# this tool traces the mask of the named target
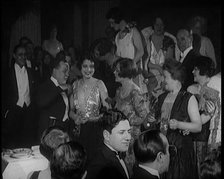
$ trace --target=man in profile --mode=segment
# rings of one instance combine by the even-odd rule
[[[130,174],[128,170],[121,154],[127,151],[129,147],[131,136],[130,132],[131,130],[129,122],[125,115],[121,112],[113,109],[104,113],[102,120],[103,134],[104,144],[96,157],[88,167],[87,165],[87,179],[106,179],[104,178],[111,179],[126,179],[130,178]]]
[[[69,124],[69,120],[68,115],[69,107],[68,92],[70,87],[71,86],[66,83],[69,75],[69,66],[66,61],[65,58],[60,58],[60,56],[56,56],[55,60],[51,63],[51,77],[48,79],[42,84],[41,84],[37,90],[36,98],[36,103],[39,110],[38,131],[38,136],[40,137],[44,130],[51,126],[57,125],[62,127],[67,130],[68,130]]]
[[[163,135],[160,131],[154,130],[149,130],[140,134],[139,138],[135,140],[134,145],[134,152],[137,163],[133,170],[133,179],[159,179],[161,174],[168,170],[170,159],[169,146],[168,141],[165,135]]]

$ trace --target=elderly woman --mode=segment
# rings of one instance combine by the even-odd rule
[[[158,97],[158,109],[156,113],[156,118],[161,120],[161,124],[160,128],[163,133],[167,136],[170,145],[175,145],[177,149],[177,155],[171,160],[167,177],[172,179],[197,178],[196,162],[195,161],[193,143],[191,135],[184,135],[183,130],[188,130],[193,133],[200,132],[201,130],[201,121],[199,112],[198,105],[196,98],[191,93],[187,92],[182,89],[182,85],[184,78],[184,70],[181,66],[181,63],[176,61],[170,60],[163,65],[163,69],[165,85],[166,91]]]
[[[134,164],[135,161],[133,151],[133,140],[137,138],[141,132],[140,128],[141,126],[147,119],[148,110],[145,103],[144,98],[144,97],[141,92],[140,89],[133,81],[137,73],[134,64],[133,60],[126,58],[119,58],[115,63],[115,70],[114,72],[116,81],[121,83],[121,87],[118,88],[116,92],[115,101],[116,101],[115,108],[116,108],[121,111],[128,117],[130,124],[132,127],[131,136],[132,134],[132,141],[128,152],[125,160],[128,164],[129,167],[132,168]]]

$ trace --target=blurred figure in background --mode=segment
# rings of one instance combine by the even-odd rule
[[[185,68],[185,73],[186,77],[182,85],[182,87],[186,90],[188,89],[186,88],[194,83],[194,77],[192,73],[194,66],[195,59],[199,54],[195,52],[195,51],[193,48],[193,37],[191,31],[188,30],[190,29],[179,29],[177,33],[177,44],[181,52],[180,64],[181,62],[183,67]]]
[[[86,163],[87,155],[85,150],[82,145],[81,145],[77,142],[73,141],[69,141],[71,142],[64,143],[54,150],[52,158],[50,162],[51,178],[54,179],[84,179],[87,173],[86,172]]]
[[[191,19],[190,20],[190,27],[193,33],[198,34],[200,36],[201,40],[201,44],[200,49],[199,51],[201,55],[209,57],[212,59],[216,69],[217,64],[216,59],[214,47],[211,41],[208,37],[205,36],[207,29],[207,22],[205,18],[200,16],[196,16]]]
[[[53,24],[50,28],[49,39],[45,40],[44,41],[42,45],[43,50],[47,51],[55,58],[58,52],[61,52],[59,51],[63,50],[63,46],[61,42],[57,40],[57,35],[58,29],[57,31],[57,26]]]
[[[61,144],[65,143],[70,141],[70,138],[68,134],[64,129],[59,126],[52,126],[54,127],[50,127],[45,130],[44,131],[40,139],[40,149],[39,147],[40,152],[49,162],[49,167],[44,170],[40,171],[36,171],[32,172],[28,175],[28,179],[51,179],[51,175],[50,162],[53,155],[54,150]]]
[[[143,54],[144,56],[144,51],[142,39],[141,35],[136,26],[136,24],[134,21],[130,21],[125,14],[123,10],[118,7],[113,7],[115,8],[112,8],[107,12],[106,17],[109,22],[111,27],[115,29],[114,30],[118,32],[115,38],[116,50],[116,55],[123,58],[128,58],[133,60],[134,64],[139,72],[139,73],[134,80],[135,83],[139,86],[142,93],[147,93],[147,88],[144,82],[144,78],[141,73],[141,72],[143,68],[142,59]]]
[[[221,179],[222,174],[221,169],[221,146],[218,147],[218,148],[211,151],[212,152],[208,154],[205,160],[201,163],[200,168],[200,179]]]

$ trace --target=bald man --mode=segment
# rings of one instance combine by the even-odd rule
[[[181,62],[183,67],[184,67],[186,72],[185,71],[186,77],[184,82],[182,85],[184,89],[188,89],[186,88],[194,83],[194,78],[192,73],[194,66],[195,59],[197,56],[197,55],[194,51],[192,46],[193,38],[192,34],[186,29],[180,29],[177,34],[177,42],[178,48],[179,48],[181,52],[181,56],[180,61]]]

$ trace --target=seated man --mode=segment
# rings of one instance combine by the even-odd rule
[[[74,179],[78,179],[85,178],[86,174],[85,168],[86,164],[87,155],[83,146],[77,142],[71,141],[66,143],[62,144],[53,152],[53,156],[51,162],[50,160],[50,164],[51,174],[52,178],[68,179],[72,178]]]
[[[149,130],[140,134],[139,138],[135,140],[134,145],[134,152],[138,165],[134,166],[133,173],[133,179],[159,179],[160,177],[159,175],[163,173],[168,170],[170,159],[169,146],[168,141],[165,135],[164,135],[160,132],[156,130]]]
[[[53,152],[59,145],[64,143],[70,141],[70,137],[69,136],[61,127],[57,126],[52,126],[54,127],[50,127],[44,131],[41,138],[40,149],[40,153],[50,161],[50,160],[52,156]],[[51,179],[51,174],[50,167],[48,167],[48,168],[42,171],[37,171],[33,172],[28,175],[28,178],[33,179]]]
[[[128,150],[131,138],[130,130],[131,130],[129,122],[125,115],[121,112],[113,109],[103,113],[102,121],[104,144],[96,157],[87,167],[87,179],[99,179],[110,178],[129,179],[129,173],[123,159],[119,155],[120,152],[125,152]]]

